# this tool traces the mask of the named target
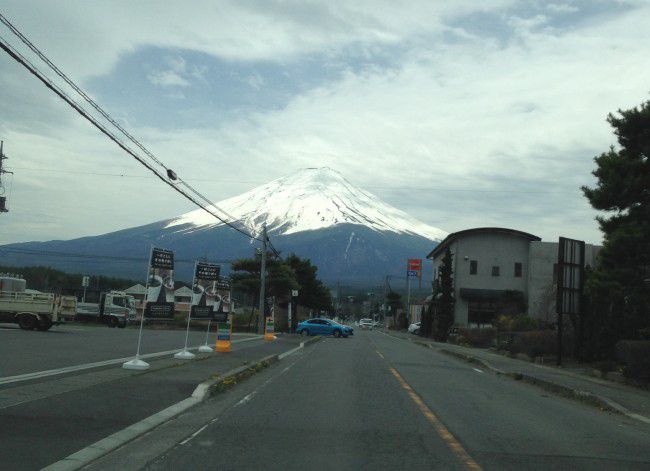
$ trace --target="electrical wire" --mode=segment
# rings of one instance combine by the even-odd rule
[[[131,262],[146,262],[149,260],[145,258],[118,256],[88,254],[63,252],[32,249],[26,249],[10,247],[0,247],[0,253],[5,252],[19,254],[48,256],[57,257],[74,258],[94,260],[126,261]],[[197,261],[193,259],[181,259],[175,258],[174,263],[194,263]],[[223,260],[215,260],[214,263],[232,264],[235,260]]]
[[[26,37],[5,17],[0,12],[0,21],[15,35],[33,52],[44,62],[61,78],[71,87],[88,103],[125,136],[157,164],[164,168],[167,173],[171,170],[142,144],[105,111],[89,96],[64,73],[41,51]],[[217,206],[210,200],[203,195],[182,179],[178,178],[180,184],[182,185],[216,210],[224,214],[232,220],[236,221],[236,218]],[[216,218],[233,228],[235,227],[213,214]],[[246,228],[253,232],[251,227]],[[249,235],[251,238],[255,237]]]
[[[4,38],[0,36],[0,48],[4,50],[7,54],[26,69],[46,86],[111,140],[140,163],[156,175],[159,179],[196,205],[204,210],[220,221],[233,229],[249,238],[260,241],[260,239],[249,233],[235,226],[231,223],[213,212],[190,196],[167,179],[166,176],[160,174],[153,166],[138,155],[98,121],[41,72],[39,71],[37,67],[16,50],[9,45]],[[184,187],[189,187],[185,183]],[[206,199],[201,195],[201,199]],[[211,206],[215,207],[211,202]]]
[[[375,190],[400,191],[462,192],[479,193],[495,193],[518,194],[573,194],[580,189],[574,191],[562,190],[519,190],[497,189],[463,188],[453,188],[430,186],[432,187],[409,187],[387,186],[364,186],[364,188]],[[112,173],[90,172],[71,170],[65,170],[50,168],[42,168],[11,166],[11,170],[22,170],[38,172],[49,172],[98,176],[103,176],[123,178],[153,178],[148,175],[138,175],[118,173]],[[205,178],[188,178],[183,181],[198,181],[218,183],[251,184],[260,184],[269,183],[258,180],[241,180]]]

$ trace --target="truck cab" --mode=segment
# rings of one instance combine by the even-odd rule
[[[76,320],[80,320],[85,319],[105,323],[110,327],[118,327],[123,328],[130,322],[134,321],[136,312],[134,297],[121,291],[101,292],[99,299],[99,303],[89,303],[83,302],[77,304]]]
[[[105,322],[111,327],[124,327],[130,322],[134,321],[136,312],[135,307],[135,301],[133,297],[121,291],[111,291],[106,293],[102,293],[100,298],[99,311],[100,320]]]

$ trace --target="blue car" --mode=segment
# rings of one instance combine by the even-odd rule
[[[317,335],[332,335],[335,337],[342,337],[346,338],[351,335],[353,335],[353,330],[351,327],[343,325],[331,320],[317,318],[315,319],[309,319],[298,324],[296,331],[299,334],[304,336]]]

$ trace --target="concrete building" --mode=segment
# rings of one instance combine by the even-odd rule
[[[455,304],[455,324],[472,327],[490,325],[496,316],[503,314],[514,315],[523,313],[548,322],[555,321],[555,285],[557,273],[558,242],[542,242],[540,237],[514,229],[488,227],[469,229],[450,234],[426,256],[433,261],[434,287],[438,286],[438,273],[447,248],[451,250]],[[599,246],[587,244],[585,252],[586,265],[594,265]]]

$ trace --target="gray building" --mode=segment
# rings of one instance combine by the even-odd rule
[[[490,325],[495,317],[502,314],[515,315],[521,313],[552,323],[555,318],[555,284],[557,273],[557,262],[558,242],[542,242],[540,237],[521,231],[504,228],[487,227],[464,230],[450,234],[426,257],[433,262],[434,291],[438,285],[438,274],[445,252],[449,248],[452,255],[452,262],[455,305],[455,325],[476,326]],[[586,264],[593,266],[599,247],[588,244],[585,251]]]

